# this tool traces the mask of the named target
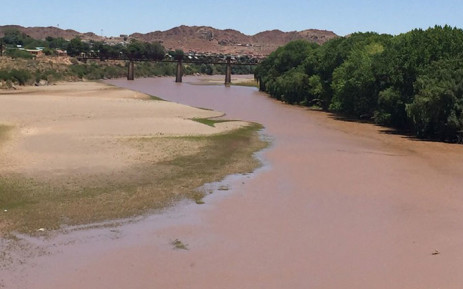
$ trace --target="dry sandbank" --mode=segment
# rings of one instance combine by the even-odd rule
[[[37,176],[61,175],[79,170],[83,172],[90,173],[121,169],[139,161],[141,157],[140,152],[121,140],[132,138],[164,136],[210,135],[232,130],[244,125],[244,122],[230,122],[218,123],[213,127],[191,120],[195,118],[213,118],[223,115],[219,112],[199,109],[163,101],[151,101],[148,95],[95,82],[77,82],[75,83],[61,83],[52,86],[38,87],[25,87],[15,91],[4,91],[0,93],[0,124],[13,126],[10,141],[2,146],[0,153],[0,173],[11,172]],[[176,152],[174,148],[170,153],[166,147],[162,150],[150,155],[152,162]],[[146,161],[146,155],[142,156]]]

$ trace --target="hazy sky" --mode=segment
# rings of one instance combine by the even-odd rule
[[[457,0],[284,0],[279,1],[267,0],[189,0],[154,1],[130,0],[35,0],[0,0],[0,25],[15,24],[26,26],[58,26],[63,29],[72,29],[82,32],[92,32],[109,36],[139,32],[144,33],[159,30],[165,30],[181,25],[203,25],[223,29],[232,28],[250,35],[266,30],[279,29],[283,31],[289,31],[309,29],[321,29],[334,31],[337,35],[344,35],[356,32],[374,31],[379,33],[400,34],[415,28],[426,28],[436,25],[448,25],[463,28],[463,0]]]

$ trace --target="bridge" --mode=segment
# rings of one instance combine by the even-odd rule
[[[166,54],[163,60],[155,60],[143,58],[129,58],[122,54],[117,57],[104,57],[97,54],[99,53],[89,53],[87,54],[81,54],[78,58],[79,61],[96,60],[104,61],[105,60],[117,60],[126,61],[128,69],[127,72],[127,80],[134,80],[135,70],[135,62],[147,61],[154,62],[158,62],[177,63],[176,70],[176,82],[182,82],[183,72],[183,64],[187,63],[196,64],[203,64],[226,65],[225,81],[225,85],[230,85],[231,83],[232,65],[239,65],[254,66],[260,63],[265,58],[262,56],[258,57],[247,55],[229,55],[205,53],[206,54],[198,53],[189,53],[182,55],[176,55]]]

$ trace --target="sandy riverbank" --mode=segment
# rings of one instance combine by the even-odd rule
[[[90,203],[115,202],[119,198],[128,202],[129,196],[112,195],[107,191],[136,190],[140,199],[140,185],[148,191],[148,184],[156,181],[156,177],[162,180],[176,176],[166,176],[165,171],[176,173],[165,163],[176,158],[195,155],[208,146],[207,136],[218,135],[247,126],[245,122],[236,121],[218,122],[212,126],[193,120],[215,118],[224,113],[151,99],[148,95],[95,82],[76,82],[40,87],[22,87],[18,90],[0,92],[0,124],[3,128],[3,140],[0,144],[0,191],[3,202],[0,206],[5,216],[15,214],[13,228],[24,230],[35,230],[27,219],[35,217],[21,216],[19,207],[29,207],[27,214],[37,213],[41,219],[44,227],[51,226],[55,227],[70,217],[49,224],[50,220],[61,216],[51,216],[66,203],[69,207],[61,213],[74,215],[72,223],[86,222],[111,217]],[[70,194],[83,196],[78,200],[67,199],[55,203],[36,205],[32,203],[56,199]],[[95,209],[100,214],[79,212],[77,203],[90,202],[79,210]],[[135,205],[140,213],[151,207],[147,204],[140,204]],[[175,195],[168,184],[165,188],[170,194]],[[135,212],[121,212],[122,218]],[[5,219],[0,221],[0,227],[5,226]],[[201,141],[190,137],[202,136]],[[162,190],[162,185],[158,184],[156,189]],[[97,194],[108,196],[96,198]],[[154,167],[161,162],[163,167]],[[24,220],[21,225],[18,220]],[[37,222],[36,226],[43,227]]]
[[[0,173],[12,172],[47,178],[79,172],[86,174],[97,172],[122,169],[140,160],[140,152],[124,144],[121,140],[129,138],[139,138],[157,136],[209,135],[228,131],[242,126],[244,122],[231,122],[219,123],[212,127],[191,120],[195,118],[211,118],[221,116],[220,112],[199,109],[163,101],[149,101],[148,95],[95,82],[75,82],[42,87],[25,87],[18,91],[1,91],[0,124],[8,125],[13,127],[10,141],[2,146]],[[173,147],[142,157],[155,161],[179,152]]]

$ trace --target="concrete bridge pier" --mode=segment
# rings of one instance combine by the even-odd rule
[[[134,80],[134,63],[133,61],[129,61],[128,63],[128,67],[127,80]]]
[[[182,60],[180,60],[182,59],[178,60],[177,64],[176,75],[176,81],[177,83],[181,83],[182,81],[183,71]]]
[[[229,56],[225,59],[227,60],[226,67],[225,84],[227,86],[229,86],[231,83],[231,70],[232,72],[231,65],[231,57]]]

